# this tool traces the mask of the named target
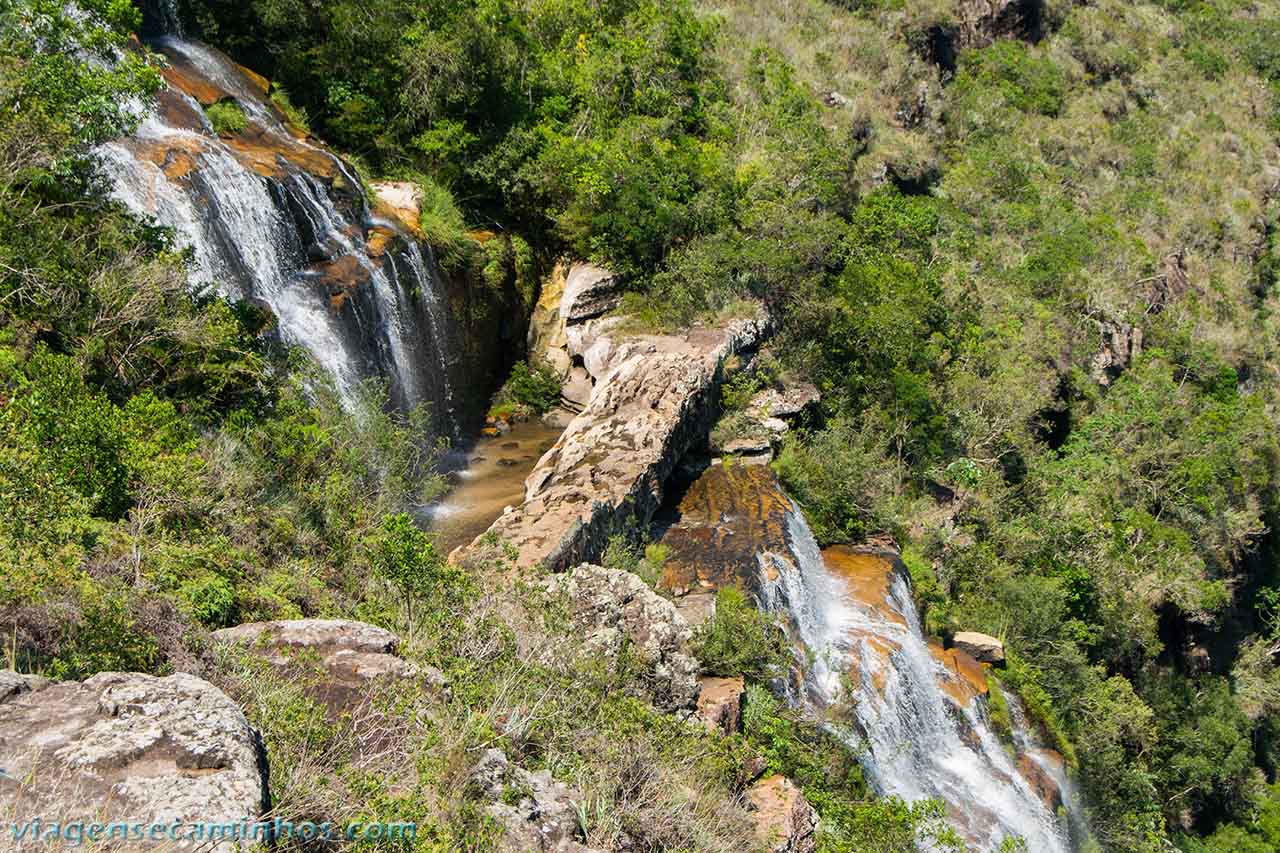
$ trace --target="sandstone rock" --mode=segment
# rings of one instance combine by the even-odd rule
[[[587,371],[581,367],[574,367],[570,371],[561,391],[562,401],[569,406],[580,410],[586,407],[590,402],[593,390],[593,384]]]
[[[958,649],[964,651],[978,661],[995,665],[1003,664],[1005,659],[1003,644],[999,639],[982,633],[965,631],[956,633],[953,637],[953,646]]]
[[[788,779],[779,775],[771,775],[762,779],[748,790],[747,797],[752,809],[758,837],[771,853],[816,853],[817,814],[797,787]]]
[[[583,563],[570,572],[550,577],[545,581],[548,591],[565,594],[576,624],[589,647],[606,657],[616,657],[628,641],[640,649],[650,663],[650,676],[645,680],[655,705],[666,710],[692,706],[698,695],[698,662],[683,650],[692,636],[692,631],[671,602],[659,595],[633,573]]]
[[[414,182],[377,182],[372,184],[376,202],[382,206],[411,232],[420,233],[421,202],[422,197],[420,188]]]
[[[169,824],[176,820],[227,823],[256,820],[267,807],[265,760],[258,737],[236,705],[212,684],[183,672],[162,678],[134,673],[100,673],[83,682],[55,683],[5,672],[0,683],[11,686],[23,683],[0,701],[0,794],[11,814],[111,822],[119,821]],[[213,844],[207,841],[179,841],[169,849],[233,850],[233,843]]]
[[[768,437],[764,436],[753,435],[736,438],[729,441],[723,446],[722,451],[727,454],[735,456],[758,457],[764,457],[766,461],[772,454],[772,442]]]
[[[560,305],[560,315],[566,324],[577,323],[606,313],[617,307],[622,297],[621,283],[612,271],[590,264],[578,263],[569,268]]]
[[[736,733],[741,727],[742,698],[745,691],[744,679],[739,676],[731,678],[705,677],[699,679],[700,691],[697,703],[697,711],[709,731],[730,734]]]
[[[250,623],[215,631],[210,636],[217,642],[234,644],[259,651],[272,666],[284,669],[313,659],[322,668],[324,675],[312,692],[335,713],[356,703],[375,679],[421,679],[425,686],[445,691],[449,685],[443,674],[431,667],[420,668],[395,655],[400,640],[391,632],[363,622],[325,619],[301,619]]]
[[[562,430],[568,426],[576,414],[560,406],[552,409],[542,416],[543,423],[550,427]]]
[[[547,280],[543,282],[539,298],[531,314],[527,336],[528,350],[531,357],[550,366],[562,380],[568,375],[572,363],[567,348],[567,339],[564,319],[560,310],[568,270],[564,263],[558,263]]]
[[[582,354],[585,369],[596,382],[605,377],[612,364],[613,357],[618,351],[613,339],[602,334],[595,338]]]
[[[471,772],[471,781],[487,799],[493,801],[487,810],[506,830],[501,849],[521,853],[544,851],[558,853],[593,853],[580,843],[577,804],[582,798],[580,794],[554,779],[548,771],[533,773],[509,763],[504,753],[497,749],[488,749]],[[508,789],[519,793],[519,800],[514,804],[501,801]]]
[[[769,388],[757,393],[752,399],[749,405],[749,411],[762,418],[772,417],[785,419],[797,416],[810,406],[819,402],[821,396],[817,388],[809,383],[796,383],[785,387],[781,390]]]
[[[716,597],[714,592],[686,594],[675,599],[674,604],[678,612],[691,628],[695,630],[714,616],[716,608]]]
[[[708,615],[714,612],[714,591],[722,586],[737,585],[748,591],[757,591],[760,580],[760,555],[789,553],[787,517],[792,505],[768,466],[735,464],[707,466],[686,489],[670,518],[664,513],[657,522],[667,525],[659,541],[670,550],[661,584],[669,590],[698,590],[700,594],[676,598],[677,608],[699,606],[686,600],[702,598]]]
[[[0,703],[19,694],[41,689],[49,685],[49,680],[39,676],[18,673],[11,670],[2,670],[0,674]]]
[[[644,336],[618,341],[607,376],[594,387],[582,413],[571,421],[555,445],[542,457],[526,480],[525,502],[515,512],[498,519],[488,532],[514,546],[518,567],[543,566],[554,571],[598,558],[612,532],[634,524],[646,525],[661,504],[664,485],[681,456],[705,437],[717,412],[714,390],[723,379],[725,360],[736,353],[754,346],[768,330],[767,322],[760,318],[738,320],[719,330],[696,328],[684,336]],[[485,553],[484,536],[451,555],[456,561]]]

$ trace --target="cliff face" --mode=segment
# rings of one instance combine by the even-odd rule
[[[471,546],[454,551],[453,559],[463,561],[478,554],[495,538],[514,547],[518,567],[542,566],[555,571],[598,558],[611,534],[647,525],[662,502],[665,486],[681,456],[704,440],[718,412],[718,388],[731,358],[754,349],[768,330],[764,318],[740,319],[718,329],[695,327],[683,336],[659,335],[623,336],[615,332],[587,336],[581,349],[593,352],[589,365],[595,385],[590,386],[582,412],[571,421],[556,444],[539,461],[526,481],[525,501],[500,519]]]

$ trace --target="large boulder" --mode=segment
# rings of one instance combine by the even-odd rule
[[[504,542],[512,548],[518,568],[541,566],[556,571],[599,558],[610,537],[619,530],[647,525],[662,502],[665,484],[682,456],[705,438],[718,413],[718,388],[727,371],[726,362],[740,352],[754,348],[770,328],[764,316],[737,320],[715,329],[697,327],[682,335],[649,335],[616,339],[609,352],[607,373],[597,379],[584,408],[527,477],[524,504],[498,519],[486,534],[450,555],[456,562],[489,556],[494,542]]]
[[[10,814],[104,823],[121,821],[149,826],[193,823],[234,824],[258,819],[268,807],[265,762],[259,737],[236,705],[221,690],[186,672],[163,677],[132,673],[101,673],[81,682],[52,683],[44,679],[0,672],[0,796]],[[235,850],[233,842],[167,837],[168,849],[216,851]]]
[[[700,691],[697,702],[698,714],[709,731],[714,733],[731,734],[738,732],[741,728],[742,701],[745,690],[744,680],[742,676],[728,678],[714,677],[704,677],[699,679]]]
[[[237,646],[257,652],[274,668],[287,671],[305,668],[314,664],[320,669],[320,677],[309,691],[336,713],[356,704],[375,680],[397,680],[418,679],[428,686],[439,690],[448,689],[445,677],[437,670],[412,664],[397,655],[399,639],[393,632],[362,622],[330,619],[300,619],[249,623],[215,631],[211,636],[215,642]]]
[[[693,632],[672,603],[655,592],[641,579],[632,573],[583,563],[572,571],[550,577],[546,580],[547,590],[564,596],[569,603],[575,624],[591,650],[609,658],[615,658],[631,643],[644,654],[650,666],[649,676],[645,681],[655,705],[665,709],[692,707],[698,695],[698,663],[685,650]]]
[[[818,815],[801,792],[789,779],[780,775],[771,775],[760,780],[747,791],[747,798],[752,809],[758,837],[771,853],[816,853]]]
[[[976,632],[965,631],[956,633],[952,639],[952,646],[966,653],[978,662],[1001,666],[1005,661],[1005,655],[1002,641],[992,636]]]
[[[471,772],[471,782],[490,803],[486,810],[503,826],[505,836],[501,843],[501,849],[515,853],[531,853],[538,850],[547,853],[593,853],[581,843],[577,804],[583,799],[580,794],[554,779],[548,771],[531,772],[510,763],[503,752],[497,749],[487,749]]]
[[[560,305],[560,314],[566,324],[575,324],[605,314],[620,305],[623,293],[620,280],[611,271],[592,264],[578,263],[569,268]]]

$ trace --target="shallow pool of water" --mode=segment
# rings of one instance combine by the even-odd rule
[[[434,536],[438,552],[447,554],[458,546],[470,543],[496,520],[507,506],[518,506],[524,501],[524,481],[542,455],[551,447],[562,432],[560,428],[547,425],[540,418],[515,424],[503,435],[482,438],[467,453],[461,467],[449,474],[454,486],[440,500],[423,509],[424,520]]]

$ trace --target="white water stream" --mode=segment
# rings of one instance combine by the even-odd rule
[[[170,34],[151,43],[219,90],[230,93],[269,146],[278,139],[282,151],[301,150],[329,165],[349,196],[341,206],[326,181],[290,163],[280,179],[260,175],[204,120],[201,105],[185,93],[173,92],[204,125],[198,128],[169,124],[162,111],[146,106],[134,138],[101,145],[99,157],[117,198],[138,215],[174,230],[179,245],[192,249],[191,284],[229,298],[257,300],[272,312],[282,341],[305,348],[331,378],[345,404],[354,406],[364,379],[386,377],[395,403],[404,409],[427,403],[443,433],[457,436],[454,390],[458,346],[446,295],[429,253],[397,225],[371,216],[359,180],[341,160],[293,136],[239,68],[216,51]],[[359,270],[366,282],[355,285],[346,298],[333,301],[318,273],[317,261]],[[168,170],[138,153],[139,145],[186,153],[194,159],[194,168]],[[401,235],[386,257],[372,258],[363,236],[375,226]]]
[[[897,795],[908,801],[937,797],[945,803],[953,825],[975,850],[995,850],[1006,837],[1021,837],[1031,853],[1064,853],[1070,849],[1065,822],[1052,812],[1020,770],[991,725],[983,699],[960,706],[940,686],[948,675],[945,665],[928,648],[904,573],[893,570],[884,600],[860,601],[847,580],[830,569],[801,512],[794,506],[788,517],[788,537],[793,553],[760,555],[762,607],[785,616],[806,654],[801,696],[791,698],[817,711],[840,707],[849,708],[860,734],[843,731],[843,735],[863,750],[862,763],[873,786],[883,795]],[[1035,746],[1030,726],[1015,697],[1010,697],[1015,747],[1054,779],[1070,810],[1070,787],[1064,773]]]

